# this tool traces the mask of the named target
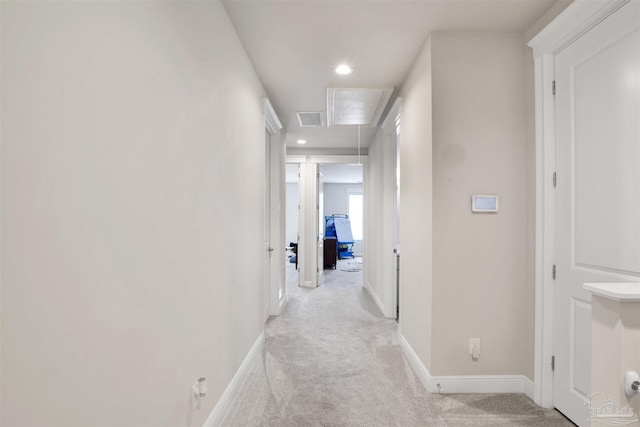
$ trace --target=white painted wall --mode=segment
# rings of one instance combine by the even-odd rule
[[[263,201],[264,153],[263,89],[220,3],[216,2],[3,2],[1,19],[2,163],[2,286],[1,425],[202,425],[262,330]],[[200,375],[208,378],[209,392],[200,411],[190,412],[190,386]]]
[[[362,184],[327,183],[324,183],[324,215],[341,214],[348,214],[348,190],[352,189],[356,191],[362,191]]]
[[[367,194],[365,200],[365,209],[367,216],[368,239],[365,243],[365,250],[367,258],[364,264],[364,271],[365,285],[374,296],[374,300],[380,304],[381,309],[386,316],[388,307],[384,307],[384,275],[383,271],[384,257],[384,246],[383,235],[384,219],[383,214],[384,210],[383,201],[384,157],[385,153],[383,147],[383,130],[379,128],[369,147],[367,167]]]
[[[403,136],[400,150],[401,184],[400,240],[401,244],[400,265],[400,332],[428,371],[431,365],[431,351],[438,351],[431,348],[432,320],[432,241],[432,191],[432,121],[431,76],[431,39],[428,39],[419,54],[401,89],[401,95],[404,100],[404,111],[401,124]]]
[[[529,163],[531,123],[528,116],[525,75],[525,52],[529,51],[520,34],[471,34],[437,33],[432,35],[433,129],[433,335],[432,375],[503,374],[526,374],[532,379],[532,366],[526,366],[533,351],[533,303],[528,258],[533,242],[529,233],[533,193],[528,185]],[[497,194],[500,198],[500,212],[494,215],[472,214],[470,210],[471,194]],[[470,337],[481,337],[482,356],[476,362],[467,354]]]
[[[530,258],[533,254],[532,121],[529,61],[524,59],[529,52],[519,34],[434,33],[426,44],[401,91],[405,100],[402,127],[404,134],[401,146],[401,308],[401,333],[432,375],[479,375],[500,374],[533,376],[533,272]],[[500,196],[500,212],[496,215],[470,214],[471,194],[496,194]],[[468,354],[468,342],[470,337],[481,337],[483,354],[475,363]]]

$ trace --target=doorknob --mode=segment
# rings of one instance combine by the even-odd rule
[[[274,251],[274,248],[269,247],[268,250],[269,254],[270,253]]]

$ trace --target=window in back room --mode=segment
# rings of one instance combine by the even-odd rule
[[[359,241],[363,240],[363,195],[359,193],[350,192],[348,196],[348,204],[349,216],[354,240]]]

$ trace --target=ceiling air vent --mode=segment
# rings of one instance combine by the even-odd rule
[[[296,112],[297,116],[300,127],[313,127],[324,126],[324,120],[322,112]]]
[[[353,125],[376,126],[393,92],[393,88],[384,88],[380,89],[370,88],[327,88],[327,118],[329,126],[336,125]]]

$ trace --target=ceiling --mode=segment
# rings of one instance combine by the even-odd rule
[[[286,137],[287,147],[300,148],[296,141],[304,138],[307,142],[303,148],[316,149],[356,148],[358,144],[357,126],[349,125],[325,127],[299,127],[296,112],[327,111],[327,88],[399,88],[429,33],[436,31],[487,31],[523,33],[543,15],[554,4],[556,0],[223,0],[224,6],[268,94],[269,99],[287,131]],[[367,146],[375,133],[375,127],[362,127],[361,142],[363,147]],[[353,73],[344,77],[333,72],[340,63],[348,63],[353,69]]]

